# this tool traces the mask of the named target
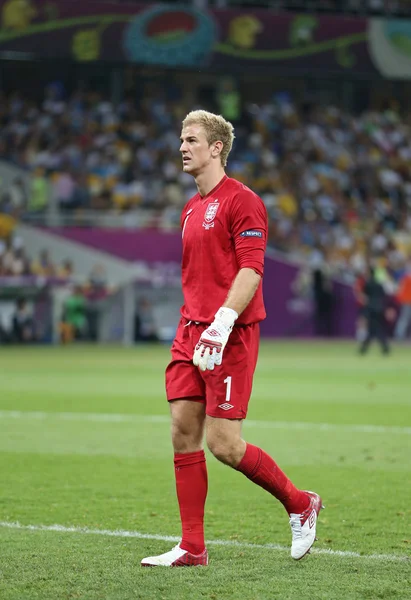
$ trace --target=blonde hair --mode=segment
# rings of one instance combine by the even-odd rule
[[[182,123],[182,127],[184,128],[190,125],[195,124],[202,126],[205,132],[207,141],[209,145],[220,140],[223,144],[223,147],[220,156],[221,163],[224,168],[227,164],[227,159],[230,152],[231,151],[234,138],[234,126],[222,116],[203,110],[197,110],[189,112]]]

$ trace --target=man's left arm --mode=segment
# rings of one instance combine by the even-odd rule
[[[261,200],[254,195],[239,204],[233,220],[232,231],[239,270],[232,284],[226,299],[215,315],[214,321],[202,334],[194,352],[193,363],[203,371],[210,370],[222,363],[223,352],[236,320],[246,308],[254,296],[262,278],[267,229],[267,212]]]
[[[222,308],[227,308],[235,311],[238,316],[243,312],[253,298],[261,280],[261,275],[251,268],[241,268],[234,280],[232,286],[224,303]]]

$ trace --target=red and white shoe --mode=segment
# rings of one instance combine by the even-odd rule
[[[299,560],[309,553],[310,549],[316,540],[316,527],[319,511],[324,507],[320,496],[313,492],[308,491],[306,492],[310,497],[310,503],[308,507],[303,513],[299,514],[290,513],[290,523],[292,535],[291,557],[296,560]]]
[[[198,566],[204,566],[208,565],[208,553],[206,547],[201,554],[193,554],[181,548],[179,543],[170,551],[157,556],[144,558],[141,562],[141,566],[145,567],[164,566],[175,567]]]

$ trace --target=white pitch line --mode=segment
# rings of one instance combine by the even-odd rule
[[[0,412],[0,419],[17,419],[40,420],[51,419],[69,421],[84,421],[114,423],[170,423],[170,418],[166,415],[149,415],[98,413],[64,412],[21,411],[4,410]],[[338,431],[357,433],[397,434],[411,435],[411,427],[389,426],[384,426],[365,424],[338,424],[326,423],[294,422],[254,420],[244,420],[244,427],[292,430]]]
[[[44,525],[23,525],[18,522],[14,522],[0,521],[0,527],[4,528],[13,529],[35,531],[45,531],[63,533],[87,534],[113,537],[145,539],[151,540],[171,542],[179,542],[181,538],[179,537],[154,534],[147,534],[136,531],[118,530],[108,530],[92,529],[85,527],[68,527],[56,524],[48,526]],[[391,554],[361,554],[357,552],[313,548],[311,552],[320,555],[324,555],[375,560],[392,561],[396,562],[411,561],[411,557]],[[289,547],[283,546],[276,544],[259,544],[218,539],[216,540],[207,540],[206,545],[212,545],[228,547],[270,550],[285,552],[289,552]]]

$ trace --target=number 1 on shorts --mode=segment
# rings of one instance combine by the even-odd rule
[[[228,402],[229,402],[231,394],[231,383],[232,377],[230,376],[228,376],[224,381],[225,384],[227,384],[226,396],[225,401]]]

